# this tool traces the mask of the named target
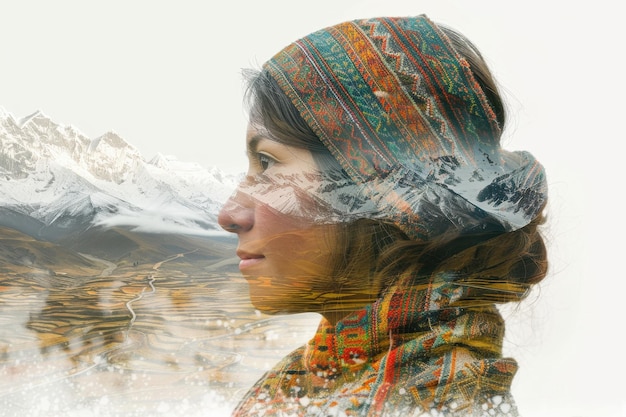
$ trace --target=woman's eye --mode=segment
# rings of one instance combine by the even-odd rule
[[[273,166],[276,161],[272,158],[267,155],[259,153],[258,156],[258,160],[260,168],[264,171]]]

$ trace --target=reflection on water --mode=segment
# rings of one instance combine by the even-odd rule
[[[32,268],[0,268],[0,407],[3,416],[56,415],[71,416],[226,415],[243,394],[261,374],[284,355],[308,339],[314,331],[319,318],[315,315],[281,316],[271,317],[258,314],[249,303],[247,285],[237,272],[216,271],[208,262],[192,261],[180,253],[153,264],[120,266],[91,257],[103,266],[100,274],[84,277]]]

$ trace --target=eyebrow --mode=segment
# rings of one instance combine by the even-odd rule
[[[254,135],[253,137],[248,140],[246,146],[248,150],[248,152],[256,152],[258,145],[258,144],[261,139],[262,138],[258,135]]]
[[[268,139],[264,136],[259,134],[255,134],[257,135],[252,136],[247,142],[246,146],[248,155],[251,155],[257,153],[258,146],[261,141],[263,140],[267,140]]]

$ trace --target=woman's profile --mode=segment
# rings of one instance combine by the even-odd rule
[[[236,416],[405,416],[414,415],[459,416],[517,416],[517,410],[509,388],[517,368],[515,360],[501,356],[504,324],[496,304],[520,301],[547,273],[547,253],[539,231],[548,194],[543,167],[526,151],[509,152],[501,148],[500,139],[505,123],[505,109],[496,85],[480,53],[465,37],[422,16],[413,17],[377,18],[350,21],[319,30],[287,46],[256,71],[246,72],[250,110],[247,139],[248,175],[219,214],[220,225],[239,237],[240,270],[248,282],[253,306],[266,313],[319,312],[323,317],[315,335],[307,344],[291,353],[258,381],[233,412]]]

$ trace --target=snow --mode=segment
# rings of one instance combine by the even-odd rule
[[[238,177],[226,174],[214,167],[205,168],[196,163],[179,161],[174,155],[157,155],[148,162],[128,141],[112,131],[92,140],[72,127],[58,124],[39,111],[16,121],[12,114],[0,107],[0,205],[31,216],[48,224],[64,216],[93,216],[93,223],[101,225],[124,225],[158,233],[176,231],[192,234],[212,234],[219,229],[216,220],[218,210],[237,185]]]
[[[27,124],[30,120],[38,116],[43,117],[47,117],[39,110],[37,110],[37,111],[31,114],[20,119],[17,123],[20,127],[22,127]]]

